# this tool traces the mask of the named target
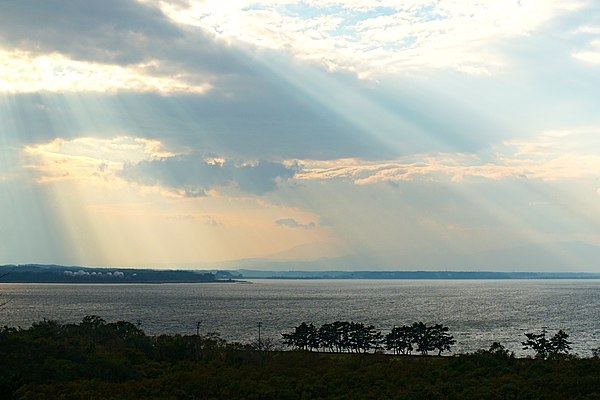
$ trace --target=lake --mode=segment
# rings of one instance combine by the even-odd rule
[[[79,322],[85,315],[96,314],[109,321],[124,320],[137,323],[149,334],[171,333],[194,334],[199,321],[201,333],[218,332],[227,340],[255,341],[258,334],[258,322],[262,322],[262,336],[276,339],[304,321],[319,325],[337,320],[345,320],[373,324],[385,334],[394,327],[419,321],[445,324],[457,340],[453,352],[466,352],[488,347],[496,340],[520,355],[527,354],[521,350],[525,332],[539,331],[546,326],[551,336],[559,329],[567,330],[573,343],[573,351],[581,355],[590,355],[592,348],[600,347],[600,280],[319,280],[253,280],[249,283],[115,285],[37,284],[0,284],[0,298],[8,303],[0,311],[0,325],[27,327],[44,318],[66,323]]]

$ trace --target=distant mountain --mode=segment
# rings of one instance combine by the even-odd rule
[[[490,250],[466,254],[432,252],[427,254],[406,256],[391,260],[384,260],[360,254],[329,258],[320,258],[311,260],[287,261],[268,259],[246,259],[212,264],[212,268],[281,271],[376,271],[382,270],[395,271],[403,270],[408,271],[495,271],[506,272],[519,271],[542,272],[600,272],[600,247],[580,242],[559,242]]]
[[[461,254],[434,247],[425,253],[400,255],[394,258],[364,254],[338,255],[339,249],[327,250],[323,244],[311,243],[299,246],[261,258],[252,258],[213,262],[181,263],[174,266],[154,264],[147,267],[160,269],[176,267],[181,270],[208,270],[212,271],[245,269],[250,270],[283,271],[299,270],[306,271],[449,271],[483,271],[580,272],[600,272],[600,247],[582,242],[554,242],[556,243],[533,244]]]
[[[273,261],[283,262],[292,261],[310,261],[322,259],[333,259],[338,258],[344,255],[344,252],[334,243],[313,242],[303,244],[278,252],[266,256],[262,259],[267,259]]]
[[[279,271],[302,270],[311,270],[315,271],[334,270],[380,269],[380,265],[375,264],[373,259],[367,256],[361,255],[351,255],[332,258],[321,258],[314,260],[297,260],[281,261],[269,259],[245,259],[234,261],[230,261],[217,264],[219,268],[236,270],[241,269],[250,269]]]

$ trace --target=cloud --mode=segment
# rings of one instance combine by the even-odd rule
[[[600,11],[600,6],[595,2],[589,2],[586,6],[585,10],[586,14],[581,16],[580,22],[571,33],[571,39],[577,43],[576,49],[572,52],[572,56],[578,61],[595,66],[600,65],[600,25],[596,17]]]
[[[364,77],[427,68],[445,68],[475,74],[486,74],[504,64],[504,55],[497,45],[506,40],[531,34],[553,18],[577,9],[580,4],[565,0],[508,2],[492,0],[445,1],[423,0],[416,2],[383,1],[369,4],[352,0],[320,1],[287,1],[248,0],[226,3],[189,1],[176,4],[161,3],[166,14],[183,24],[203,27],[221,38],[232,41],[243,41],[256,46],[288,51],[298,58],[323,65],[328,68],[353,71]]]
[[[212,190],[235,188],[249,194],[262,195],[274,191],[279,183],[289,180],[301,181],[314,180],[348,180],[360,186],[382,182],[394,183],[418,180],[425,181],[449,181],[457,183],[478,180],[524,179],[550,181],[595,177],[600,169],[600,157],[595,150],[600,146],[600,128],[591,127],[579,129],[546,131],[533,138],[512,139],[494,147],[485,158],[475,153],[444,153],[418,154],[387,161],[352,158],[347,159],[267,161],[238,161],[226,157],[209,156],[190,150],[178,153],[170,151],[160,141],[122,136],[108,139],[84,137],[70,140],[56,139],[47,143],[25,146],[26,167],[36,172],[40,183],[64,180],[97,180],[105,182],[128,182],[169,192],[173,195],[191,197],[202,197]],[[301,224],[294,225],[293,220],[282,219],[290,227],[309,227]]]
[[[39,176],[39,182],[44,183],[63,180],[75,180],[79,181],[94,180],[114,181],[118,172],[122,169],[125,162],[137,162],[148,159],[171,156],[158,141],[123,136],[109,139],[102,139],[85,137],[68,140],[58,138],[48,143],[25,146],[23,150],[26,160],[26,167],[36,172]]]
[[[198,29],[183,28],[172,21],[155,7],[132,0],[110,0],[100,3],[52,0],[40,2],[27,0],[3,4],[0,16],[0,89],[13,92],[58,91],[125,91],[144,92],[151,91],[168,94],[186,92],[200,94],[208,91],[216,80],[248,70],[242,56],[232,49],[216,42],[213,37]]]
[[[119,175],[126,180],[149,186],[160,186],[174,190],[185,196],[192,197],[205,196],[209,190],[233,185],[245,192],[260,195],[275,190],[279,181],[290,179],[294,176],[295,172],[293,168],[280,163],[267,161],[259,161],[255,163],[239,163],[211,158],[206,158],[198,154],[195,153],[153,160],[146,160],[133,164],[126,164]]]
[[[178,93],[206,94],[212,87],[209,83],[203,82],[194,83],[186,81],[177,76],[153,76],[150,70],[155,62],[124,67],[116,65],[107,65],[94,62],[84,62],[69,59],[59,54],[39,55],[33,55],[20,51],[0,51],[0,92],[14,93],[59,92],[65,93],[130,91],[135,92],[156,92],[165,94]]]
[[[178,214],[174,215],[168,215],[164,218],[170,221],[191,221],[195,220],[195,216],[194,215],[186,214]]]
[[[590,177],[595,177],[600,169],[600,157],[596,150],[600,145],[599,133],[600,128],[589,128],[577,130],[545,132],[532,139],[515,139],[504,142],[502,146],[496,146],[494,160],[483,161],[480,156],[472,153],[445,153],[416,155],[393,161],[367,161],[355,159],[344,159],[324,161],[300,161],[296,180],[321,180],[338,179],[349,180],[359,185],[371,184],[381,182],[396,182],[418,180],[463,182],[469,180],[525,179],[546,181],[565,180]]]
[[[529,80],[512,83],[421,68],[411,68],[405,63],[428,63],[427,56],[438,56],[451,63],[461,59],[444,53],[457,50],[460,46],[425,51],[416,41],[415,47],[366,50],[359,47],[371,42],[377,31],[392,32],[396,29],[422,30],[426,41],[434,44],[437,33],[426,34],[437,23],[460,31],[463,17],[471,31],[479,24],[488,29],[487,19],[476,20],[479,15],[491,16],[499,2],[460,2],[382,3],[376,6],[347,1],[325,3],[286,1],[268,5],[253,1],[244,12],[244,2],[203,3],[114,0],[99,5],[70,1],[49,0],[37,8],[29,1],[9,3],[0,16],[0,91],[19,94],[10,102],[0,103],[1,129],[22,143],[47,141],[57,137],[128,135],[160,140],[173,148],[188,147],[203,153],[215,152],[229,159],[323,159],[346,158],[393,160],[400,155],[430,152],[474,152],[498,140],[499,135],[516,130],[506,122],[528,118],[521,125],[547,119],[548,113],[532,111],[526,115],[513,115],[527,109],[524,104],[559,103],[553,99],[584,95],[570,87],[562,96],[531,96],[509,87],[531,88]],[[266,32],[260,37],[281,37],[284,44],[266,49],[257,44],[245,44],[236,32],[252,33],[255,25]],[[507,25],[505,10],[499,10],[500,30],[510,31],[506,37],[523,37],[537,31]],[[531,13],[530,18],[550,18],[562,2],[551,1],[546,7],[535,1],[531,7],[543,7],[543,13]],[[210,17],[215,24],[228,20],[233,29],[208,34],[202,21]],[[299,42],[287,47],[288,33],[296,39],[316,37],[328,46],[312,48]],[[312,58],[308,61],[333,65],[334,73],[296,61],[302,51]],[[363,74],[395,74],[365,83],[348,70]],[[289,26],[271,25],[263,20],[275,18],[272,13],[292,19]],[[296,34],[291,23],[297,20],[308,25]],[[490,42],[474,38],[472,42],[484,47]],[[235,17],[254,9],[248,20]],[[218,35],[235,34],[228,43]],[[553,113],[553,119],[566,118],[568,114]],[[428,16],[441,16],[447,19],[427,21]],[[498,109],[506,110],[508,117],[503,121]],[[579,71],[573,70],[560,75],[578,75]],[[586,107],[572,107],[582,115]],[[492,45],[484,51],[500,51]],[[544,90],[553,86],[543,81]],[[514,11],[516,3],[505,7]],[[64,24],[44,23],[64,20]],[[406,57],[402,63],[393,57]],[[349,39],[358,34],[359,42]],[[496,96],[481,96],[484,91]],[[35,30],[23,27],[40,26]]]
[[[405,29],[422,32],[427,38],[407,46],[415,51],[441,35],[450,41],[454,29],[467,32],[481,26],[471,42],[495,52],[492,39],[532,36],[563,9],[567,15],[573,3],[559,1],[510,3],[466,1],[368,4],[353,1],[315,2],[280,1],[276,3],[250,2],[142,2],[110,0],[101,6],[69,1],[50,0],[36,8],[28,1],[8,3],[0,18],[0,45],[9,48],[0,64],[0,83],[6,91],[28,92],[0,105],[3,132],[21,142],[45,142],[55,137],[69,138],[85,135],[113,137],[120,134],[159,141],[172,148],[190,148],[199,155],[217,153],[236,166],[226,181],[250,193],[270,192],[274,187],[252,173],[269,174],[259,168],[238,168],[248,160],[303,160],[304,169],[295,175],[301,179],[339,177],[364,184],[377,181],[397,182],[407,179],[474,178],[497,179],[510,176],[526,176],[536,179],[577,176],[583,169],[595,167],[594,154],[585,154],[579,167],[573,161],[581,153],[546,155],[539,161],[531,153],[523,159],[513,149],[530,145],[543,146],[542,142],[515,141],[498,144],[511,131],[516,137],[537,119],[540,125],[563,125],[567,119],[598,119],[588,111],[596,94],[576,90],[575,86],[555,88],[545,80],[536,84],[556,91],[548,95],[513,74],[506,78],[476,77],[440,72],[423,72],[427,80],[391,77],[382,78],[381,84],[359,81],[351,74],[329,73],[280,56],[283,50],[299,55],[296,45],[286,48],[285,41],[316,37],[319,43],[337,42],[330,58],[323,58],[323,49],[306,47],[305,53],[345,70],[340,54],[371,62],[363,71],[388,71],[385,60],[402,67],[384,52],[407,56],[405,47],[371,50],[352,48],[373,40],[388,41],[382,33]],[[250,36],[254,29],[264,29],[262,38],[282,36],[277,52],[242,46],[236,32],[248,24],[244,12],[257,26],[244,31]],[[122,160],[112,165],[110,160],[76,170],[103,176],[128,162],[134,165],[142,160]],[[299,34],[268,27],[272,19],[282,15],[305,26]],[[205,186],[191,183],[183,190],[189,195],[205,195]],[[216,26],[227,19],[232,29],[206,33],[208,22]],[[594,24],[579,21],[580,35],[595,35]],[[407,58],[425,63],[433,51]],[[493,159],[479,154],[488,146],[499,155]],[[2,68],[24,79],[2,78]],[[507,22],[510,10],[516,13],[513,26]],[[94,89],[111,95],[80,94]],[[64,19],[65,24],[48,24],[43,21]],[[579,76],[574,68],[560,75]],[[39,95],[38,89],[61,93]],[[166,93],[173,97],[154,96],[151,92]],[[195,89],[201,96],[183,95]],[[578,98],[563,108],[568,97]],[[456,45],[467,39],[458,35]],[[539,107],[524,107],[540,101]],[[231,33],[230,45],[223,41]],[[23,28],[40,25],[40,30]],[[145,92],[122,94],[114,91]],[[258,181],[258,187],[246,186]],[[136,176],[139,181],[151,178]]]
[[[577,59],[584,62],[594,65],[600,65],[600,40],[592,40],[589,44],[585,49],[574,53],[573,56]]]
[[[182,214],[176,214],[174,215],[169,215],[165,216],[167,220],[176,222],[187,221],[192,222],[199,221],[202,225],[214,228],[225,226],[211,215],[204,215]]]
[[[274,222],[278,225],[285,226],[291,228],[313,229],[317,227],[316,223],[311,221],[311,222],[304,224],[299,222],[292,218],[286,218],[282,219],[279,219]]]
[[[263,57],[265,48],[286,53],[295,58],[333,70],[355,73],[363,78],[433,69],[457,70],[474,74],[486,74],[502,66],[507,56],[497,44],[513,38],[529,35],[554,18],[578,8],[572,3],[564,0],[513,2],[471,0],[442,2],[427,0],[409,4],[389,1],[366,5],[352,1],[311,2],[289,1],[246,1],[226,2],[108,0],[101,3],[49,0],[40,3],[32,0],[4,3],[0,17],[0,89],[6,92],[31,93],[42,91],[61,92],[112,92],[119,91],[204,94],[218,88],[224,96],[231,95],[235,88],[261,78],[258,65]],[[590,52],[580,52],[576,57],[590,59]]]
[[[205,196],[207,191],[223,187],[233,186],[245,192],[260,195],[276,190],[278,182],[293,178],[295,171],[294,163],[285,164],[263,160],[257,161],[236,162],[213,156],[207,157],[197,153],[177,154],[168,151],[160,141],[126,137],[107,139],[85,137],[71,140],[56,139],[48,143],[26,146],[24,152],[29,168],[38,174],[40,183],[67,180],[83,181],[88,180],[114,181],[118,180],[132,182],[145,186],[171,190],[177,194],[192,197]]]
[[[205,215],[203,216],[202,217],[202,221],[204,225],[211,227],[221,227],[224,225],[218,221],[211,216],[209,215]]]
[[[184,36],[183,32],[168,21],[160,11],[132,0],[108,0],[101,3],[86,3],[70,0],[48,0],[41,3],[33,0],[4,3],[0,17],[0,37],[6,43],[18,48],[26,48],[33,52],[59,52],[75,59],[125,65],[148,61],[147,50],[149,45],[158,41],[167,40],[173,43]]]

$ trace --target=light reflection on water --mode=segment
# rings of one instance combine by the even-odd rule
[[[457,340],[454,350],[460,352],[487,348],[495,340],[519,354],[523,354],[520,343],[524,338],[523,333],[546,326],[551,334],[562,328],[571,335],[574,351],[587,356],[591,348],[600,347],[600,280],[496,280],[492,281],[374,280],[252,280],[252,284],[79,285],[65,284],[0,284],[1,299],[10,301],[0,312],[0,325],[26,327],[44,318],[66,322],[79,322],[85,315],[97,314],[109,321],[124,320],[139,323],[148,334],[169,333],[191,334],[195,332],[197,320],[201,322],[201,332],[218,332],[228,340],[251,341],[256,339],[258,321],[262,322],[262,334],[275,339],[304,320],[318,325],[337,320],[350,320],[372,324],[385,333],[394,326],[420,321],[447,325]]]

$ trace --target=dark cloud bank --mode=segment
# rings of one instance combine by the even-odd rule
[[[278,182],[293,178],[295,170],[280,163],[265,161],[260,161],[254,164],[237,164],[231,161],[220,163],[208,161],[198,154],[191,154],[161,159],[144,161],[136,164],[127,164],[120,175],[125,179],[146,185],[164,187],[183,191],[186,196],[194,197],[205,196],[208,190],[230,186],[234,186],[245,192],[258,195],[262,195],[276,189]]]
[[[181,148],[182,146],[202,152],[213,152],[237,159],[335,159],[335,158],[392,159],[400,154],[380,139],[383,134],[407,153],[428,151],[473,150],[485,145],[490,138],[482,134],[493,126],[488,119],[475,120],[472,112],[464,106],[452,106],[452,98],[432,104],[431,93],[424,93],[420,85],[400,81],[367,88],[353,74],[334,73],[301,64],[287,56],[242,45],[229,45],[198,28],[177,25],[158,9],[132,0],[108,0],[94,3],[76,0],[20,0],[0,3],[0,47],[20,49],[34,54],[60,53],[75,60],[137,67],[154,76],[175,76],[191,85],[210,82],[214,89],[205,95],[173,93],[167,96],[153,93],[111,93],[62,94],[43,93],[17,95],[5,104],[0,103],[0,116],[22,115],[9,133],[21,141],[45,142],[56,137],[69,138],[89,134],[109,137],[122,133],[163,141],[168,147]],[[414,130],[380,124],[360,128],[331,103],[343,101],[344,95],[324,86],[334,80],[334,86],[366,98],[376,106],[410,123]],[[70,104],[86,111],[87,115],[70,112]],[[341,110],[351,115],[361,110]],[[152,61],[152,68],[142,64]],[[314,88],[302,91],[303,86]]]
[[[96,136],[114,137],[115,132],[160,140],[170,147],[182,147],[221,154],[240,159],[325,159],[349,157],[376,158],[393,156],[390,149],[344,118],[332,112],[325,100],[299,90],[290,80],[290,75],[297,80],[299,65],[287,56],[253,48],[226,44],[202,29],[178,25],[156,8],[131,0],[109,0],[101,2],[88,2],[72,0],[25,0],[0,3],[0,46],[6,49],[21,50],[37,55],[59,53],[78,61],[137,67],[154,76],[175,76],[191,85],[210,83],[214,89],[205,95],[174,93],[168,95],[126,92],[112,93],[41,93],[16,95],[6,105],[0,104],[0,115],[20,115],[9,135],[14,135],[20,142],[44,142],[59,137],[67,139],[91,132]],[[340,81],[349,88],[357,85],[356,76],[330,73],[317,70],[318,75]],[[71,112],[72,104],[87,112],[86,116]],[[269,57],[278,59],[277,63],[268,62]],[[152,67],[143,66],[152,60]]]

